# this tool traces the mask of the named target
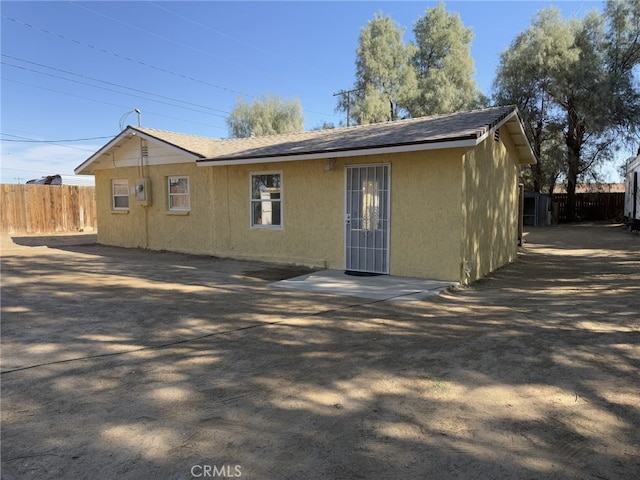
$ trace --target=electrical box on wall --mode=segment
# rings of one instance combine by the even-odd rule
[[[149,178],[137,179],[135,189],[137,198],[141,205],[146,206],[150,205],[151,201],[151,193],[150,189],[151,183]]]

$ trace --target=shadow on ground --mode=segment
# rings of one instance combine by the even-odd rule
[[[2,257],[2,478],[202,478],[207,471],[253,479],[288,478],[409,478],[591,478],[626,479],[640,476],[640,322],[640,240],[616,226],[576,225],[535,230],[517,261],[477,283],[422,302],[400,304],[271,288],[270,265],[168,253],[121,249],[94,244],[50,246],[34,252],[17,249]]]

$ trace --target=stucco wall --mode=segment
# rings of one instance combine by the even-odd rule
[[[134,139],[120,147],[113,156],[112,164],[115,168],[96,170],[96,197],[98,216],[98,241],[104,244],[138,248],[145,248],[202,254],[209,254],[212,249],[212,200],[211,195],[212,181],[209,170],[198,168],[194,162],[174,153],[172,158],[176,163],[168,164],[118,167],[123,165],[139,164],[140,150],[138,139]],[[116,179],[128,179],[130,188],[135,186],[137,180],[145,177],[149,179],[150,191],[150,201],[148,206],[142,205],[135,195],[129,195],[129,211],[117,211],[112,208],[112,199],[111,180]],[[189,212],[178,212],[168,211],[168,187],[167,182],[169,176],[188,176],[189,182],[191,207]],[[163,162],[167,161],[165,150],[149,143],[149,162],[160,156]]]
[[[330,172],[325,170],[325,160],[275,163],[259,165],[210,167],[213,171],[213,203],[215,215],[214,255],[304,264],[342,270],[345,264],[344,229],[345,197],[345,166],[357,164],[391,164],[391,195],[390,274],[457,280],[459,275],[461,180],[461,151],[437,151],[338,159]],[[282,172],[283,194],[283,230],[251,229],[249,225],[249,181],[251,173]]]
[[[266,164],[211,167],[202,167],[202,171],[212,171],[213,182],[212,201],[215,221],[213,255],[239,258],[249,258],[277,262],[301,264],[333,268],[339,268],[343,246],[342,234],[343,220],[342,168],[337,165],[333,171],[324,171],[325,161],[318,161],[270,163]],[[250,228],[250,179],[252,173],[258,174],[268,172],[282,174],[282,229]]]
[[[391,211],[391,242],[390,273],[396,275],[422,277],[440,280],[459,281],[460,245],[462,220],[461,215],[462,192],[460,188],[462,181],[462,149],[440,151],[418,152],[395,158],[391,161],[392,192]]]
[[[355,164],[391,164],[391,194],[390,273],[394,275],[424,277],[448,281],[473,280],[514,259],[517,252],[517,167],[508,151],[513,148],[507,141],[494,142],[492,138],[470,152],[456,149],[337,159],[331,170],[325,170],[326,160],[226,166],[198,167],[193,160],[177,152],[168,152],[150,142],[148,165],[133,167],[140,157],[140,144],[136,138],[117,148],[106,168],[96,171],[96,197],[98,213],[98,242],[106,244],[308,265],[336,269],[344,269],[345,166]],[[278,230],[253,229],[250,225],[250,174],[266,172],[282,172],[283,228]],[[111,180],[127,178],[131,188],[142,176],[150,179],[151,201],[149,206],[144,206],[131,194],[129,212],[115,212],[112,208]],[[169,176],[189,176],[191,209],[184,213],[171,212],[168,208],[167,180]],[[161,159],[162,165],[152,165],[156,156]]]
[[[463,194],[463,224],[462,261],[460,265],[460,278],[463,283],[473,281],[514,260],[517,255],[518,187],[518,168],[515,149],[504,127],[497,142],[492,136],[464,156]]]

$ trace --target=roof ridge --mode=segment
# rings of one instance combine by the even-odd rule
[[[179,135],[201,139],[213,140],[223,142],[229,142],[246,141],[250,139],[277,139],[278,137],[308,135],[317,135],[336,132],[342,132],[359,129],[375,128],[386,125],[404,123],[402,124],[411,123],[437,118],[452,117],[458,115],[465,115],[478,112],[485,112],[488,110],[495,110],[511,108],[515,108],[515,105],[505,105],[501,106],[495,106],[470,110],[452,112],[443,114],[435,114],[389,121],[379,122],[327,129],[313,130],[306,130],[299,132],[282,133],[267,135],[247,137],[227,138],[220,138],[193,134],[147,127],[128,125],[128,128],[158,132]]]
[[[227,138],[219,140],[226,142],[229,141],[245,141],[249,139],[264,139],[268,138],[273,139],[284,136],[294,136],[308,134],[316,134],[334,132],[343,132],[349,130],[373,128],[385,125],[404,123],[410,123],[422,121],[429,119],[451,117],[458,115],[466,115],[478,112],[485,112],[488,110],[495,110],[511,108],[515,108],[515,105],[506,105],[502,106],[495,106],[470,110],[459,111],[441,114],[436,114],[379,122],[326,129],[314,130],[305,130],[301,132],[280,133],[268,135],[247,137]]]
[[[168,134],[179,135],[183,136],[209,140],[214,140],[218,141],[223,140],[218,138],[188,133],[159,129],[150,127],[143,127],[128,125],[127,128],[132,128],[132,129],[141,131],[145,133],[152,132],[156,132]]]

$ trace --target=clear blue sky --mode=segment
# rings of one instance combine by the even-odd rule
[[[2,1],[1,129],[1,183],[16,183],[51,174],[73,175],[73,169],[120,131],[121,124],[137,124],[136,108],[142,111],[142,126],[219,138],[227,137],[226,118],[240,95],[248,101],[267,93],[287,99],[297,98],[302,102],[307,130],[327,122],[338,125],[345,115],[335,113],[336,92],[354,86],[355,56],[360,29],[378,12],[389,15],[405,29],[405,41],[411,40],[413,23],[438,2],[422,1],[229,2],[215,1],[175,2],[156,1],[130,2]],[[580,16],[591,10],[604,8],[601,1],[446,1],[446,10],[459,13],[464,25],[473,29],[472,54],[477,72],[476,81],[485,95],[489,95],[500,53],[507,48],[516,35],[528,27],[535,12],[552,5],[559,7],[565,17]],[[55,143],[50,141],[88,139]]]

